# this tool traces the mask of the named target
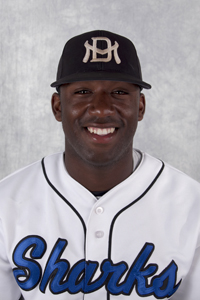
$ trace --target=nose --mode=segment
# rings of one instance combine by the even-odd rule
[[[94,115],[100,117],[111,116],[113,115],[115,111],[112,101],[112,97],[106,92],[100,92],[94,94],[91,102],[89,108],[89,113],[90,115]]]

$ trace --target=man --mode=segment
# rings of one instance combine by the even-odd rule
[[[110,32],[100,30],[82,34],[69,40],[65,46],[58,67],[57,80],[51,85],[58,90],[52,97],[52,108],[56,120],[62,123],[65,136],[65,152],[52,155],[21,170],[1,181],[0,186],[1,195],[0,200],[0,299],[17,300],[21,297],[27,300],[57,299],[61,300],[68,299],[108,300],[117,299],[155,299],[198,300],[200,291],[199,279],[200,273],[199,244],[200,220],[200,185],[185,175],[164,163],[138,150],[133,149],[133,140],[138,121],[142,121],[145,111],[145,96],[140,90],[152,88],[142,78],[139,60],[134,46],[130,40]]]

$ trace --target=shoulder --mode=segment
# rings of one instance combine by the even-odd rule
[[[172,191],[176,191],[178,193],[184,193],[192,195],[197,194],[199,198],[200,196],[200,183],[195,180],[183,172],[175,168],[169,164],[146,153],[142,153],[142,160],[140,164],[141,169],[143,169],[143,172],[150,172],[160,165],[160,170],[157,174],[157,184],[161,188],[166,192]]]
[[[13,193],[11,192],[15,192],[15,193],[21,189],[25,189],[32,188],[33,190],[33,186],[36,185],[43,180],[44,176],[43,163],[42,163],[44,159],[48,162],[48,166],[54,168],[58,160],[62,157],[62,153],[55,153],[33,163],[25,167],[18,170],[6,177],[0,181],[0,195],[8,195]],[[0,202],[2,198],[3,197],[0,197]]]

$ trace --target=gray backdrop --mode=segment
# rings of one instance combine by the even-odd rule
[[[141,62],[144,80],[152,84],[152,90],[145,92],[147,103],[146,117],[139,125],[135,141],[135,146],[171,164],[200,181],[199,160],[200,138],[199,128],[200,118],[200,105],[199,101],[200,91],[200,65],[199,61],[200,39],[200,1],[196,0],[97,0],[0,0],[0,57],[1,61],[0,70],[0,96],[1,106],[0,130],[1,142],[0,155],[1,159],[0,174],[1,178],[17,169],[56,151],[62,151],[64,147],[64,138],[60,124],[55,121],[51,112],[50,101],[53,90],[49,84],[55,80],[58,61],[65,42],[71,37],[86,31],[97,29],[109,30],[127,36],[135,43]]]

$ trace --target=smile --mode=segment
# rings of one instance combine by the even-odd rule
[[[114,132],[115,130],[115,128],[114,127],[108,128],[103,128],[91,127],[87,127],[87,130],[91,133],[93,133],[100,136],[104,136]]]

